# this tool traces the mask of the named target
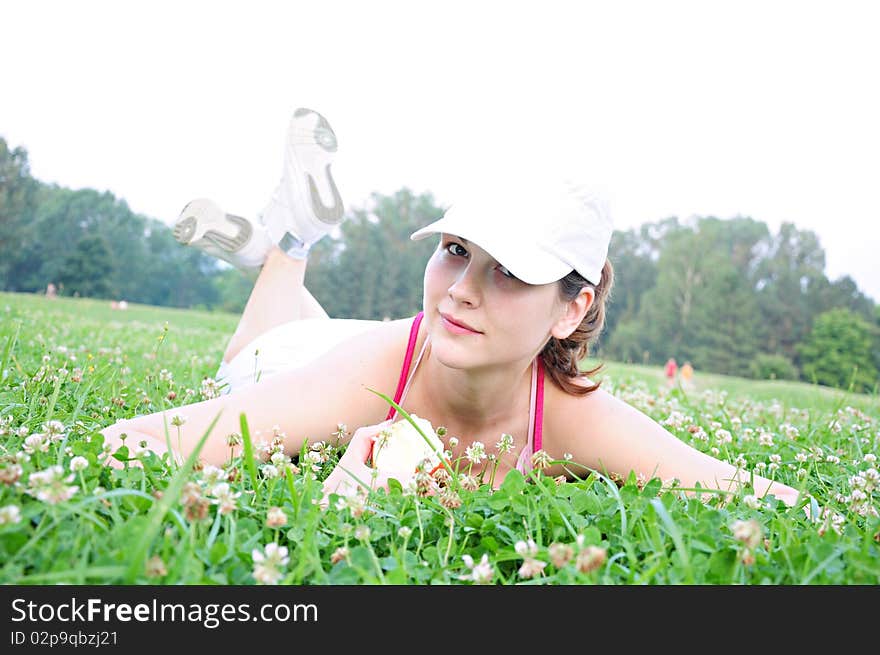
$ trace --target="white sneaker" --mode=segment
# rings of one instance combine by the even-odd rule
[[[241,217],[226,213],[215,203],[208,199],[200,198],[189,202],[182,211],[173,228],[174,238],[182,244],[194,246],[243,270],[252,271],[261,267],[273,245],[263,226]]]
[[[299,249],[307,252],[309,247],[329,232],[344,220],[344,205],[330,171],[330,165],[337,148],[336,136],[326,119],[320,114],[310,109],[300,108],[294,112],[288,127],[282,176],[279,184],[260,218],[271,240],[286,252]]]

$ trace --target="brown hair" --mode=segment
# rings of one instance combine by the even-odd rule
[[[592,287],[595,292],[595,298],[580,324],[571,335],[564,339],[551,338],[540,353],[548,375],[564,392],[577,396],[585,396],[599,388],[601,382],[585,386],[576,383],[577,379],[591,376],[600,371],[604,365],[582,372],[579,368],[578,363],[588,355],[590,342],[596,339],[605,325],[606,305],[613,282],[613,268],[610,260],[606,259],[598,285],[593,285],[574,270],[559,281],[560,298],[565,302],[573,300],[584,286]]]

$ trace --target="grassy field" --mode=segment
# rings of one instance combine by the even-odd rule
[[[807,383],[775,380],[756,380],[711,373],[697,372],[692,381],[692,387],[682,390],[685,394],[696,393],[706,390],[725,391],[731,399],[742,401],[777,402],[786,408],[801,408],[821,412],[834,412],[838,407],[853,406],[865,411],[877,410],[880,398]],[[667,385],[662,367],[647,366],[589,359],[584,363],[584,367],[594,367],[601,363],[604,365],[600,375],[615,380],[643,383],[649,387],[659,389]]]
[[[245,435],[223,467],[197,466],[194,457],[182,465],[131,446],[108,453],[99,430],[118,419],[200,400],[213,394],[213,376],[237,316],[132,305],[125,311],[112,310],[108,302],[0,293],[0,584],[354,584],[877,584],[880,580],[877,455],[880,427],[878,399],[804,384],[754,381],[696,372],[694,389],[668,388],[659,368],[608,363],[602,376],[606,388],[648,415],[696,449],[802,490],[801,505],[791,509],[772,497],[756,498],[747,488],[731,500],[694,498],[668,481],[629,478],[612,480],[598,472],[577,471],[580,478],[562,484],[542,475],[508,474],[500,488],[454,476],[429,495],[408,493],[397,487],[319,509],[320,485],[343,451],[332,440],[308,445],[301,453],[266,452]],[[110,457],[122,462],[136,457],[143,466],[109,467]]]

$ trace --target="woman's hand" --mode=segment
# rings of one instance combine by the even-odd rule
[[[379,488],[388,488],[388,480],[392,478],[397,479],[404,487],[414,478],[415,471],[378,470],[368,465],[367,461],[370,456],[375,439],[379,433],[390,425],[392,421],[385,421],[378,424],[359,428],[355,432],[345,452],[333,470],[325,480],[323,485],[324,495],[320,503],[322,508],[329,506],[329,496],[332,492],[342,496],[353,496],[360,491],[364,492]]]
[[[166,442],[161,442],[151,435],[131,429],[126,427],[127,421],[121,420],[99,431],[104,435],[104,444],[110,446],[110,452],[108,464],[112,467],[122,469],[126,465],[111,455],[123,445],[127,446],[129,453],[129,465],[141,466],[139,459],[135,457],[135,453],[140,449],[142,441],[146,443],[146,447],[160,457],[168,450]],[[122,435],[126,435],[123,441]]]

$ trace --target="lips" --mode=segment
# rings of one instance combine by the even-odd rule
[[[440,315],[444,320],[453,325],[470,331],[476,333],[480,333],[480,331],[471,326],[465,322],[454,318],[452,316],[445,314],[441,312]]]

